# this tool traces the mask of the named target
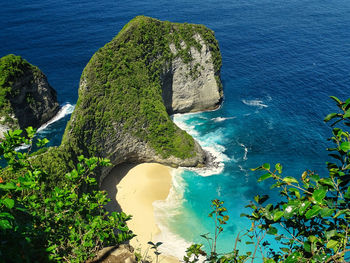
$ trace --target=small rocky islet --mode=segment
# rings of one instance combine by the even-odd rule
[[[0,58],[0,138],[7,131],[11,129],[24,129],[29,126],[38,128],[47,122],[56,115],[59,110],[59,106],[57,99],[56,91],[51,87],[44,73],[37,67],[32,65],[19,56],[11,54]]]

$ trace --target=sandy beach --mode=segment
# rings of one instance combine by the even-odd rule
[[[147,242],[151,241],[156,242],[160,241],[164,243],[167,240],[158,240],[157,237],[160,231],[156,224],[154,213],[153,202],[157,200],[165,200],[169,193],[171,186],[172,179],[171,174],[171,168],[166,166],[154,163],[146,163],[138,165],[124,164],[120,165],[114,168],[108,177],[102,182],[102,189],[106,190],[112,200],[107,209],[111,211],[121,210],[128,214],[133,215],[133,217],[128,223],[129,228],[137,235],[129,242],[135,249],[139,253],[144,257],[152,257],[155,263],[154,254]],[[160,254],[158,262],[169,263],[179,262],[179,260],[173,257]]]

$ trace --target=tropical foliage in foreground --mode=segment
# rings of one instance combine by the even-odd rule
[[[216,241],[219,235],[223,230],[223,226],[228,218],[224,216],[226,212],[222,201],[213,200],[212,205],[213,211],[209,216],[214,217],[215,227],[214,239],[204,234],[203,237],[209,242],[211,249],[210,253],[205,252],[201,244],[195,244],[188,248],[184,262],[198,262],[201,255],[208,262],[259,262],[271,263],[282,262],[288,263],[305,262],[318,262],[322,263],[335,262],[349,262],[350,258],[350,134],[348,130],[350,126],[350,98],[344,102],[335,97],[331,97],[337,104],[339,112],[329,114],[323,121],[332,123],[332,136],[329,140],[333,143],[333,147],[327,149],[332,160],[327,163],[328,174],[320,175],[313,171],[306,170],[299,176],[294,177],[282,175],[282,164],[277,164],[273,167],[267,163],[252,170],[263,172],[258,182],[271,180],[271,188],[278,192],[281,198],[279,202],[268,203],[269,196],[256,196],[248,206],[253,213],[241,215],[249,218],[252,222],[252,227],[244,233],[237,236],[235,246],[232,253],[220,255],[216,251]],[[251,252],[241,254],[237,247],[237,242],[244,242],[247,246],[252,245]],[[272,239],[276,240],[280,247],[279,249],[270,244]]]
[[[22,130],[9,131],[0,145],[0,153],[2,161],[6,163],[5,168],[1,168],[0,183],[0,262],[82,262],[91,257],[103,246],[119,244],[133,237],[132,233],[127,227],[125,222],[131,217],[121,213],[107,213],[103,207],[109,200],[104,192],[97,190],[97,184],[93,174],[95,168],[102,165],[110,165],[107,159],[79,157],[79,162],[74,170],[64,175],[66,182],[62,187],[49,188],[45,180],[47,175],[44,171],[32,166],[29,154],[35,131],[31,128],[26,129],[27,138],[21,135]],[[14,149],[24,144],[29,145],[28,152],[24,153]],[[49,141],[44,139],[36,141],[37,146],[42,147]]]
[[[350,257],[350,136],[348,129],[350,122],[350,99],[344,102],[333,96],[340,112],[328,114],[324,122],[332,122],[332,148],[327,148],[333,161],[327,162],[328,173],[322,176],[313,171],[306,170],[298,177],[282,176],[282,164],[271,165],[266,163],[252,170],[263,172],[258,181],[270,180],[272,189],[276,190],[281,197],[279,202],[268,203],[268,195],[258,196],[247,206],[252,210],[251,214],[242,214],[252,221],[252,228],[238,235],[232,252],[227,254],[217,253],[217,241],[228,219],[227,211],[222,200],[212,200],[212,211],[209,215],[215,224],[214,236],[202,235],[208,242],[211,251],[206,252],[202,244],[195,244],[188,248],[183,262],[192,263],[199,261],[229,263],[256,262],[274,263],[281,262],[287,263],[348,262]],[[73,171],[65,175],[66,183],[61,187],[47,188],[46,173],[30,164],[29,154],[35,131],[30,128],[26,130],[28,138],[21,137],[21,131],[8,132],[5,139],[0,145],[0,154],[7,164],[1,171],[6,177],[0,177],[0,259],[5,262],[41,262],[50,261],[81,262],[92,256],[101,247],[111,244],[118,244],[133,237],[125,223],[130,217],[122,213],[109,214],[102,208],[108,201],[106,194],[96,189],[96,181],[93,176],[94,169],[99,165],[108,165],[108,161],[104,159],[79,157],[80,162]],[[237,248],[240,241],[252,246],[250,252],[243,253]],[[24,144],[30,145],[27,153],[17,152],[15,148]],[[39,148],[48,143],[46,139],[37,141]],[[279,248],[270,244],[272,238],[278,242]],[[154,248],[158,254],[158,242]]]

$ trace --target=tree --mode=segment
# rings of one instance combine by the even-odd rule
[[[123,213],[109,213],[103,209],[109,200],[104,192],[97,190],[93,171],[97,166],[110,165],[108,159],[78,157],[79,162],[74,170],[64,175],[66,179],[65,185],[53,189],[45,187],[47,174],[39,168],[32,166],[29,153],[32,145],[35,132],[31,127],[26,129],[27,138],[21,135],[22,130],[9,131],[0,145],[1,160],[6,161],[6,166],[0,170],[0,262],[83,262],[87,259],[93,257],[98,250],[107,245],[117,245],[132,238],[133,234],[126,225],[126,221],[131,218]],[[16,147],[25,144],[29,147],[27,152],[16,151]],[[37,140],[37,146],[41,147],[48,143],[47,139]],[[83,185],[88,191],[81,191]]]

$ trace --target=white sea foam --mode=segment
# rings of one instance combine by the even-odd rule
[[[182,206],[184,200],[183,198],[186,185],[181,175],[184,170],[180,168],[172,170],[172,186],[169,193],[168,197],[164,200],[158,200],[153,203],[155,214],[155,219],[158,226],[161,231],[156,237],[156,241],[160,241],[164,243],[159,247],[160,252],[163,254],[171,255],[180,259],[182,259],[185,254],[186,249],[192,244],[182,238],[178,235],[170,231],[168,227],[168,219],[176,216],[181,214]]]
[[[172,118],[174,122],[180,129],[184,130],[194,137],[199,136],[198,132],[195,130],[195,126],[193,125],[189,125],[185,122],[194,114],[189,113],[187,114],[176,114],[172,116]]]
[[[226,148],[221,145],[215,144],[217,145],[209,146],[211,147],[206,146],[202,146],[202,147],[205,151],[209,153],[209,159],[210,157],[209,163],[206,167],[202,168],[185,168],[185,169],[196,172],[198,174],[203,177],[210,176],[222,173],[224,169],[225,165],[224,166],[224,161],[227,161],[229,158],[223,153],[225,149]]]
[[[63,118],[67,115],[71,114],[73,111],[75,107],[75,105],[72,105],[68,103],[64,105],[63,105],[57,114],[50,120],[46,123],[44,124],[37,130],[38,132],[43,130],[45,129],[51,124]]]
[[[68,103],[64,105],[63,105],[57,114],[50,120],[37,129],[37,132],[41,132],[46,129],[49,125],[72,113],[75,107],[75,105],[72,105]],[[24,150],[29,148],[31,146],[25,144],[15,148],[16,151]]]
[[[19,151],[27,149],[31,146],[30,145],[24,144],[15,148],[15,151]]]
[[[242,102],[247,105],[249,106],[253,106],[257,107],[261,109],[263,108],[267,108],[269,106],[265,104],[264,105],[264,101],[257,99],[251,100],[247,100],[243,99]]]
[[[208,133],[203,136],[198,133],[195,129],[195,125],[189,125],[186,121],[193,117],[193,113],[189,114],[177,114],[173,116],[173,120],[177,126],[186,131],[195,138],[202,147],[209,155],[209,164],[204,168],[184,168],[188,170],[193,171],[202,176],[209,176],[219,174],[224,170],[224,161],[230,160],[224,153],[225,147],[220,144],[224,136],[220,130],[216,130],[215,132]],[[205,124],[209,121],[213,121],[213,119],[207,120],[203,123],[199,123],[196,125]]]
[[[244,161],[248,159],[247,157],[248,149],[244,144],[241,143],[239,144],[242,148],[243,146],[244,152],[243,161],[244,159]]]
[[[187,114],[177,114],[172,116],[173,120],[177,126],[186,131],[195,138],[205,151],[209,153],[210,162],[206,168],[179,168],[172,171],[172,186],[166,200],[160,201],[156,201],[153,203],[156,222],[161,232],[155,239],[164,243],[160,247],[160,251],[164,254],[172,255],[180,259],[185,255],[186,249],[192,244],[170,230],[168,226],[171,219],[182,214],[183,212],[184,192],[187,186],[182,177],[183,170],[190,170],[195,172],[201,176],[208,176],[221,173],[224,168],[224,161],[230,159],[224,154],[225,148],[221,143],[224,137],[221,130],[217,130],[213,132],[202,135],[195,129],[197,125],[204,125],[215,120],[204,117],[197,113],[191,113]],[[196,114],[196,122],[188,122]],[[221,188],[217,189],[219,196],[221,193]],[[202,258],[200,262],[205,261]]]
[[[225,117],[227,118],[223,117],[218,117],[210,119],[213,120],[215,122],[222,122],[226,120],[233,119],[237,118],[235,117]]]

